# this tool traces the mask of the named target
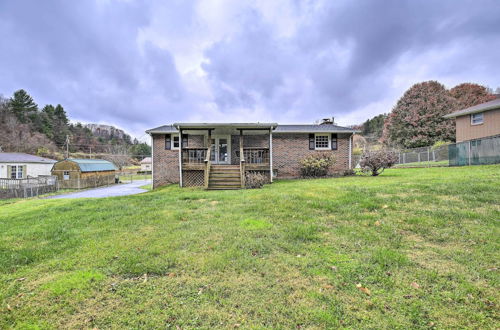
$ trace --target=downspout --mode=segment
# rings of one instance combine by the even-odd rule
[[[352,167],[352,139],[354,134],[353,132],[349,138],[349,153],[348,157],[349,161],[349,165],[348,168],[351,169]]]

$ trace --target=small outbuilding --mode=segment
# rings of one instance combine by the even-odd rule
[[[113,163],[106,160],[98,159],[67,159],[55,163],[52,169],[52,175],[57,176],[60,188],[74,188],[79,189],[107,185],[115,183],[116,166]]]
[[[150,172],[152,171],[151,162],[151,157],[145,157],[140,163],[141,168],[141,172]]]

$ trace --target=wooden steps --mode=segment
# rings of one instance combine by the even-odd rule
[[[209,182],[208,189],[212,190],[241,189],[241,184],[240,167],[237,165],[211,165],[210,169],[209,178]]]

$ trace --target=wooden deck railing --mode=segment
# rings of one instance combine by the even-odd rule
[[[182,149],[182,163],[185,164],[203,164],[205,161],[207,154],[207,148],[185,148],[187,149]]]
[[[267,148],[243,148],[243,154],[246,164],[269,164],[269,149]]]

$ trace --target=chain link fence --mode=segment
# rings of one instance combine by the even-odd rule
[[[457,143],[452,143],[434,147],[425,147],[400,150],[396,149],[392,150],[397,154],[398,161],[395,167],[403,168],[414,167],[437,167],[458,166],[475,165],[500,164],[500,136],[479,139]],[[363,155],[353,155],[353,168],[359,168],[359,161]]]

